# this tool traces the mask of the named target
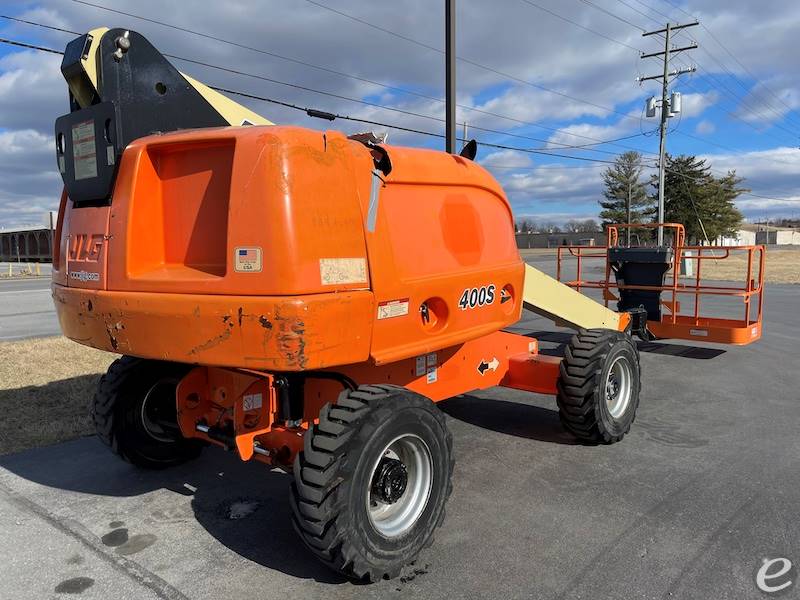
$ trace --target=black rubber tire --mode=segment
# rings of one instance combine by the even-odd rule
[[[557,401],[561,423],[571,433],[583,441],[608,444],[620,441],[629,430],[635,418],[641,387],[640,363],[638,349],[629,334],[603,329],[582,329],[570,340],[560,367],[560,373],[557,385]],[[612,417],[605,400],[605,388],[609,368],[618,356],[629,363],[632,375],[630,400],[624,412],[616,418]]]
[[[451,478],[453,469],[452,437],[447,428],[444,416],[431,400],[404,388],[390,385],[371,385],[341,392],[335,404],[326,404],[320,412],[319,422],[305,434],[304,449],[294,461],[294,477],[290,497],[295,529],[309,549],[326,565],[349,578],[362,581],[374,581],[397,577],[404,566],[413,561],[421,550],[432,543],[434,530],[444,521],[446,501],[452,490]],[[365,493],[369,486],[376,458],[390,441],[405,433],[413,433],[422,439],[429,449],[432,463],[432,487],[423,512],[407,532],[396,537],[383,537],[373,525],[368,515]]]
[[[191,366],[124,356],[114,361],[100,380],[91,407],[91,415],[97,435],[116,454],[136,466],[151,469],[161,469],[176,465],[197,457],[203,449],[202,440],[187,439],[180,437],[177,425],[177,415],[174,416],[174,431],[167,433],[168,439],[153,437],[143,422],[143,404],[149,390],[158,382],[166,386],[175,385]],[[163,394],[163,400],[156,409],[160,410],[162,419],[171,423],[176,409],[174,400],[169,404],[168,394]]]

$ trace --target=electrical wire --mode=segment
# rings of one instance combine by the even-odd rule
[[[364,82],[397,92],[412,95],[441,103],[446,103],[444,99],[407,89],[387,85],[373,80],[324,67],[222,38],[173,24],[108,7],[103,6],[84,0],[72,0],[73,2],[144,21],[234,46],[330,73]],[[521,120],[508,116],[474,107],[458,104],[459,108],[554,132],[563,132],[557,128],[553,128]],[[310,3],[376,28],[387,33],[395,33],[389,30],[328,7],[315,2]],[[518,80],[543,90],[562,95],[580,102],[587,102],[531,82]],[[395,34],[403,39],[417,43],[427,48],[441,53],[441,50],[399,34]],[[584,135],[567,133],[572,136],[591,140],[599,144],[608,142]],[[613,109],[589,103],[598,108],[609,111]],[[639,149],[621,145],[613,144],[618,146],[639,151]],[[474,63],[477,66],[490,70],[491,68]],[[617,111],[612,111],[625,117],[629,116]],[[566,148],[570,146],[562,143],[562,147]],[[498,74],[503,75],[500,71],[494,71]],[[472,63],[466,59],[458,59]],[[43,26],[35,22],[34,25]]]
[[[768,92],[786,108],[788,112],[787,115],[792,112],[797,112],[797,110],[789,105],[777,94],[763,82],[758,79],[719,39],[710,29],[700,22],[700,26],[717,44],[721,48],[733,59],[735,63],[755,81],[760,82],[764,89]],[[669,0],[660,0],[664,3],[679,11],[683,14],[699,21],[696,16],[682,8],[677,4]],[[729,71],[729,73],[748,93],[753,93],[733,72]],[[639,0],[634,0],[640,3]]]
[[[457,60],[516,82],[544,91],[602,110],[610,114],[616,114],[628,119],[636,119],[618,110],[597,104],[590,101],[575,97],[568,94],[521,78],[494,68],[482,64],[464,57],[456,56]],[[380,26],[340,10],[333,8],[312,0],[304,0],[309,3],[361,24],[425,48],[444,54],[443,50]],[[75,2],[87,3],[84,0],[71,0]],[[589,0],[580,0],[586,2]]]
[[[644,53],[641,49],[611,37],[603,33],[583,25],[550,9],[530,0],[521,0],[521,1],[546,13],[552,16],[605,39],[614,43],[632,50],[638,53]]]
[[[40,51],[50,53],[56,54],[63,55],[63,52],[44,47],[5,38],[0,38],[0,42],[6,44]]]
[[[503,131],[472,125],[473,129],[505,136],[534,141],[553,145],[557,149],[586,149],[592,152],[613,155],[618,153],[588,147],[597,145],[608,144],[630,149],[639,150],[614,142],[640,137],[641,133],[605,140],[530,123],[488,111],[462,105],[457,105],[462,108],[479,112],[501,118],[515,121],[521,124],[531,125],[563,134],[593,140],[593,143],[579,144],[569,144]],[[337,94],[279,80],[243,71],[183,57],[167,53],[163,53],[166,57],[205,67],[262,80],[274,84],[286,86],[368,106],[417,117],[444,122],[444,119],[427,115]],[[7,16],[2,14],[0,17],[47,29],[78,35],[79,33],[61,28]],[[444,100],[428,97],[433,100],[444,103]]]
[[[445,139],[444,134],[417,129],[379,121],[326,112],[263,96],[211,85],[210,88],[220,92],[275,104],[302,111],[310,116],[314,113],[324,113],[329,121],[337,119],[365,124],[369,124],[438,138]],[[524,148],[476,140],[477,144],[486,147],[568,159],[596,163],[614,164],[615,161],[568,155],[547,151],[547,149],[529,148]],[[0,38],[0,42],[7,43],[45,52],[63,55],[63,52],[41,46]],[[469,141],[462,138],[456,138],[460,141]]]

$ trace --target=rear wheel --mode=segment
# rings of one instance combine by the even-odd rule
[[[431,543],[434,531],[443,521],[446,501],[452,489],[452,439],[440,410],[427,398],[397,386],[375,385],[342,392],[336,402],[323,407],[318,423],[305,434],[304,449],[295,460],[291,499],[294,525],[306,545],[329,567],[351,578],[371,581],[398,576],[403,566],[412,561],[422,549]]]
[[[92,405],[92,416],[98,437],[116,453],[126,460],[140,467],[159,469],[179,464],[199,455],[203,445],[201,441],[183,438],[178,427],[175,391],[177,384],[190,368],[184,365],[125,356],[113,362],[100,381]]]
[[[560,366],[557,399],[561,421],[565,428],[581,440],[597,443],[613,443],[619,441],[628,432],[636,414],[641,386],[639,356],[637,348],[629,335],[611,330],[593,329],[579,331],[571,340],[565,351],[565,356]]]

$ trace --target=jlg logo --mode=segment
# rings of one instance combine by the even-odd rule
[[[69,250],[69,257],[72,261],[95,262],[99,260],[100,251],[102,247],[104,236],[99,234],[77,234],[72,237]]]

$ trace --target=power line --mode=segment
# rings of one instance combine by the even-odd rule
[[[164,53],[165,57],[242,76],[250,77],[271,83],[327,96],[368,106],[411,116],[443,122],[441,118],[346,96],[293,83],[286,82],[252,73],[171,54]],[[558,133],[595,140],[593,143],[575,145],[549,141],[541,138],[472,125],[473,129],[504,136],[530,140],[542,143],[555,145],[556,149],[586,149],[587,151],[613,155],[617,153],[588,147],[595,145],[608,144],[641,136],[641,133],[607,140],[602,140],[568,132],[554,128],[546,128]],[[47,29],[78,35],[78,32],[68,30],[36,22],[0,15],[0,17]],[[512,118],[479,109],[472,109],[501,118],[516,120]],[[431,99],[443,102],[442,100],[430,97]]]
[[[584,168],[595,168],[604,164],[615,164],[615,161],[595,159],[560,154],[485,142],[476,139],[478,144],[487,147],[555,157],[594,163],[593,167]],[[444,138],[443,134],[372,120],[331,113],[327,113],[332,119],[340,119],[348,121],[374,125],[437,138]],[[280,105],[297,110],[305,112],[310,116],[316,110],[290,103],[262,96],[225,88],[210,86],[216,91]],[[54,49],[4,38],[0,38],[0,43],[4,43],[53,54],[63,55],[63,52]],[[793,200],[789,198],[778,198],[747,192],[741,194],[769,200],[778,201]],[[537,168],[578,168],[565,165],[543,165]],[[675,173],[684,177],[688,177],[677,171],[665,167],[666,172]],[[501,168],[496,165],[483,165],[487,167]],[[651,165],[644,165],[650,168],[656,168]],[[521,169],[525,167],[514,167]]]
[[[633,11],[649,20],[653,21],[660,24],[660,21],[647,14],[636,8],[624,0],[617,0],[617,1],[631,9]]]
[[[326,112],[254,94],[211,85],[211,89],[221,92],[280,105],[305,112],[310,116],[322,115],[329,120],[339,119],[349,121],[380,126],[433,137],[444,138],[443,134],[373,120]],[[487,142],[480,140],[475,140],[478,144],[486,147],[568,159],[596,163],[614,164],[614,161],[588,158],[557,153],[535,148],[523,148]],[[0,42],[17,45],[36,50],[62,55],[64,52],[40,46],[0,38]],[[459,141],[467,141],[460,138]]]
[[[5,15],[0,15],[0,18],[6,19],[8,20],[26,24],[44,28],[74,35],[80,35],[80,33],[66,29],[50,25],[44,25],[39,23],[16,17]]]
[[[748,93],[753,93],[746,85],[709,50],[704,47],[700,49],[713,61],[719,66],[721,70],[730,76]],[[704,24],[700,23],[700,25],[717,43],[721,47],[746,71],[756,80],[755,76],[744,67],[736,58],[716,37]],[[654,17],[650,16],[636,8],[624,0],[616,0],[637,13],[654,22],[659,22]],[[740,98],[736,93],[731,91],[727,86],[719,82],[720,86],[725,88],[732,97],[744,105],[746,100],[743,96]],[[765,109],[770,110],[780,118],[784,118],[784,114],[774,108],[774,106],[768,102],[764,101]],[[670,17],[664,13],[656,10],[650,7],[639,0],[634,0],[640,5],[661,15],[670,20]],[[774,126],[785,131],[792,136],[797,136],[792,132],[777,123],[773,123]],[[781,99],[776,94],[776,96],[789,111],[793,110]],[[686,10],[678,9],[685,14],[691,16]],[[706,68],[705,70],[708,76],[712,75]],[[640,29],[636,24],[628,22],[633,26]],[[759,110],[754,110],[755,114],[759,114]],[[703,67],[698,62],[698,67]],[[766,89],[766,84],[762,84]],[[768,118],[764,120],[772,120]]]
[[[349,97],[296,84],[284,82],[270,78],[246,72],[169,54],[163,56],[231,73],[250,77],[269,82],[352,102],[401,114],[440,122],[445,122],[444,118],[424,114]],[[473,125],[470,125],[472,129],[498,135],[556,145],[555,149],[567,150],[572,149],[584,149],[588,151],[606,154],[616,155],[618,153],[587,147],[599,143],[607,143],[642,136],[638,134],[609,140],[605,140],[591,144],[574,145],[564,144],[530,136]]]
[[[596,9],[597,10],[621,22],[629,25],[643,32],[644,29],[629,20],[595,4],[589,0],[578,0],[581,2]]]
[[[616,114],[628,119],[636,120],[636,118],[615,109],[600,105],[587,100],[581,99],[560,91],[549,88],[477,62],[464,57],[457,57],[458,60],[464,63],[501,76],[507,79],[578,102],[604,111],[604,112]],[[307,2],[356,22],[417,45],[443,54],[443,50],[380,26],[355,16],[322,4],[313,0],[304,0]],[[77,2],[82,0],[72,0]],[[589,0],[580,0],[586,2]]]
[[[550,15],[575,26],[605,39],[619,45],[641,53],[641,49],[616,39],[596,30],[585,26],[546,7],[542,6],[531,0],[521,0],[521,1]]]
[[[607,168],[605,164],[587,165],[566,165],[556,164],[534,165],[522,165],[518,166],[487,163],[479,163],[486,168],[516,170],[571,170],[581,170],[601,168]]]
[[[714,33],[703,24],[701,22],[701,27],[745,72],[749,74],[754,81],[759,81],[757,77],[720,41]],[[782,104],[790,112],[796,112],[796,110],[790,106],[777,94],[763,82],[761,82],[765,89]],[[665,3],[684,14],[695,18],[692,14],[682,8],[670,0],[661,0]]]
[[[18,41],[5,38],[0,38],[0,43],[4,43],[10,45],[36,50],[44,52],[56,54],[63,55],[63,52],[40,46]]]
[[[747,126],[760,135],[766,135],[782,144],[786,144],[786,141],[779,138],[766,131],[761,130],[751,122],[741,117],[735,113],[735,107],[734,105],[730,111],[724,110],[725,114]],[[690,80],[685,83],[692,89],[701,94],[705,93],[701,89],[694,85]],[[707,76],[719,84],[716,79],[716,78],[707,73],[705,74]],[[726,146],[719,146],[728,149],[732,149]],[[704,143],[710,143],[712,142],[706,141]],[[716,146],[720,144],[712,144]]]
[[[147,17],[92,3],[85,0],[71,0],[74,2],[110,12],[126,16],[234,46],[333,74],[372,84],[393,91],[412,95],[441,103],[445,103],[443,99],[418,92],[384,84],[373,80],[339,71],[282,55],[269,51],[232,41],[219,37]],[[376,29],[422,46],[440,53],[444,52],[439,49],[373,24],[354,16],[309,0],[305,0],[312,4]],[[474,107],[458,104],[459,108],[550,131],[565,133],[559,129],[533,123]],[[632,118],[621,112],[588,102],[525,80],[517,79],[519,81],[540,89],[612,112],[627,118]],[[459,60],[496,73],[502,76],[511,78],[512,76],[459,57]],[[579,134],[567,133],[574,137],[591,140],[598,143],[613,143]],[[628,146],[614,144],[627,149],[639,150]],[[559,144],[565,148],[570,146],[565,144]]]

